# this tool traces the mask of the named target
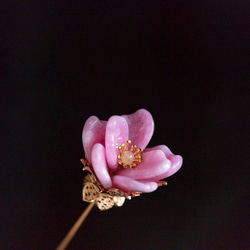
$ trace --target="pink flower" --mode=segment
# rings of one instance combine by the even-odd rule
[[[159,181],[172,175],[178,171],[182,164],[182,157],[179,155],[174,155],[167,146],[163,145],[156,146],[152,148],[146,148],[152,136],[154,129],[154,122],[150,113],[146,109],[141,109],[130,115],[115,116],[111,116],[108,121],[101,121],[95,116],[91,116],[86,122],[83,129],[82,137],[86,160],[87,160],[89,165],[88,169],[94,174],[104,190],[108,190],[115,188],[120,190],[127,194],[136,192],[145,193],[155,191],[159,185],[166,182]]]

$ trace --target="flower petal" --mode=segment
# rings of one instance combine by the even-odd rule
[[[146,193],[155,191],[158,187],[157,183],[153,182],[142,182],[134,180],[128,177],[118,175],[114,175],[116,176],[112,177],[113,186],[121,190],[126,193],[127,192],[139,192]]]
[[[103,144],[104,146],[105,140],[105,131],[107,122],[99,120],[99,118],[95,116],[92,116],[88,118],[88,119],[85,123],[82,134],[82,140],[85,153],[85,157],[91,164],[91,152],[94,145],[94,144],[99,143]]]
[[[120,170],[118,173],[119,175],[128,177],[134,179],[139,180],[143,180],[150,179],[150,181],[156,181],[160,179],[157,177],[163,174],[167,171],[168,171],[171,166],[171,162],[167,159],[164,153],[160,150],[153,150],[155,151],[151,151],[143,153],[143,161],[140,163],[133,169],[128,168]]]
[[[183,159],[182,156],[178,155],[173,155],[169,157],[169,159],[171,162],[171,167],[164,175],[165,177],[164,178],[168,177],[176,173],[181,167],[183,163]]]
[[[128,115],[123,115],[127,122],[129,127],[129,138],[132,142],[132,144],[137,145],[139,148],[144,149],[150,141],[153,134],[154,128],[154,122],[150,112],[144,109],[139,109],[139,110],[132,114]]]
[[[93,168],[97,178],[100,182],[104,188],[109,188],[112,186],[112,182],[109,174],[107,168],[105,153],[105,149],[103,145],[99,143],[98,143],[93,146],[91,157]]]
[[[118,166],[118,161],[117,157],[119,153],[118,146],[119,146],[127,141],[129,132],[128,129],[128,125],[124,117],[118,116],[112,116],[108,121],[106,128],[105,141],[106,155],[107,159],[108,167],[112,169],[116,169]]]
[[[146,148],[144,152],[147,152],[155,150],[159,150],[163,151],[167,158],[172,155],[173,155],[173,154],[169,148],[165,145],[157,145],[157,146],[150,148]]]
[[[172,155],[167,159],[169,159],[171,163],[171,167],[165,172],[162,174],[154,178],[149,178],[145,179],[145,181],[154,181],[155,179],[156,178],[158,178],[158,180],[161,180],[170,176],[174,174],[181,168],[183,161],[182,157],[179,155]]]
[[[170,161],[171,163],[171,167],[163,174],[157,177],[160,179],[163,179],[168,177],[172,175],[178,171],[181,167],[183,162],[183,158],[179,155],[174,155],[169,148],[165,145],[159,145],[152,148],[148,148],[143,152],[148,152],[156,150],[162,150],[166,156]],[[153,179],[146,179],[149,180],[155,180]]]

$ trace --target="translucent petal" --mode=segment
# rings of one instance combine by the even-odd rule
[[[118,147],[129,139],[128,137],[129,133],[128,129],[128,125],[124,117],[118,116],[112,116],[108,121],[106,128],[105,141],[106,155],[107,159],[108,167],[112,169],[116,169],[118,166],[118,161],[117,157],[119,153]]]
[[[112,182],[110,176],[108,172],[106,161],[105,153],[105,149],[103,145],[99,143],[98,143],[96,144],[95,144],[92,150],[92,153],[91,157],[92,161],[93,169],[95,173],[97,178],[100,182],[104,188],[109,188],[112,186]]]
[[[105,135],[106,125],[107,123],[108,122],[99,120],[98,117],[94,116],[92,116],[88,118],[88,119],[85,123],[82,134],[82,140],[85,153],[85,157],[91,164],[91,152],[94,145],[94,144],[99,143],[103,144],[104,146],[105,140]]]
[[[158,187],[157,183],[153,182],[142,182],[135,180],[132,179],[128,177],[117,175],[116,175],[112,177],[113,186],[121,190],[126,193],[127,192],[139,192],[146,193],[155,191]]]
[[[127,122],[129,127],[129,139],[133,142],[131,143],[137,145],[138,148],[144,149],[150,141],[154,131],[154,123],[151,113],[144,109],[139,109],[139,110],[132,114],[128,115],[123,115]]]

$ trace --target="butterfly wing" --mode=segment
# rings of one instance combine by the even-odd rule
[[[112,196],[106,193],[100,193],[100,194],[96,200],[96,204],[99,209],[103,211],[107,210],[113,207],[115,203]]]
[[[108,194],[109,194],[113,197],[114,203],[116,206],[121,207],[124,203],[126,199],[126,195],[121,191],[118,189],[114,189],[109,191],[108,190]]]
[[[90,202],[92,202],[99,196],[100,192],[99,188],[94,184],[89,182],[85,184],[82,191],[82,197],[83,201]]]

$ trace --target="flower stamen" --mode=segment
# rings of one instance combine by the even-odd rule
[[[127,167],[134,168],[141,162],[142,162],[142,149],[140,148],[138,148],[138,150],[136,145],[131,145],[131,140],[128,140],[125,145],[124,143],[118,147],[120,153],[118,156],[118,163],[124,167],[127,168]]]

